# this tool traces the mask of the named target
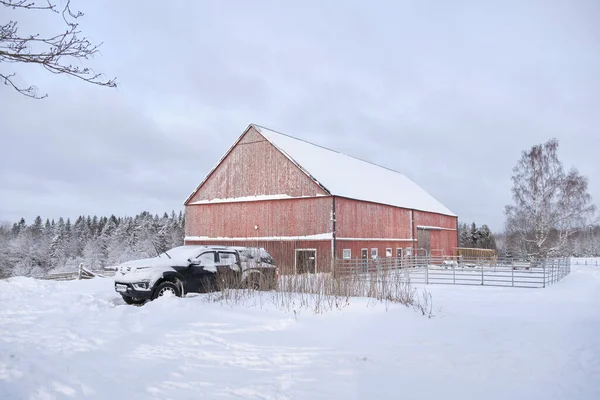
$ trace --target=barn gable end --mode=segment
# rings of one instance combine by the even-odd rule
[[[255,199],[272,199],[292,197],[309,197],[330,195],[261,134],[251,125],[186,201],[187,205],[217,202],[221,199],[237,199],[244,201]]]

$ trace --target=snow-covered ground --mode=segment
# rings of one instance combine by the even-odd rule
[[[207,302],[203,295],[190,298],[164,298],[141,307],[126,306],[113,290],[111,279],[57,282],[18,278],[0,282],[0,399],[229,399],[463,399],[600,399],[600,268],[574,267],[571,276],[545,289],[450,286],[428,286],[433,295],[435,317],[429,319],[404,306],[369,305],[366,299],[353,299],[348,307],[316,315],[306,308],[287,312],[272,307],[227,306]]]

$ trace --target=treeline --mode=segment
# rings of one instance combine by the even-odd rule
[[[487,225],[483,225],[479,228],[474,222],[470,225],[464,223],[459,226],[459,247],[471,248],[492,249],[496,250],[497,246],[495,237]]]
[[[70,219],[44,220],[39,216],[29,225],[23,218],[17,223],[0,226],[0,278],[19,275],[30,276],[43,276],[51,271],[74,270],[81,262],[89,268],[100,268],[134,259],[155,256],[160,251],[183,244],[185,223],[183,213],[177,214],[173,211],[169,216],[166,212],[162,217],[145,212],[133,217],[114,217],[80,216],[72,223]]]
[[[592,225],[571,233],[562,246],[556,248],[552,253],[553,256],[574,257],[600,257],[600,225]],[[529,243],[523,240],[521,235],[514,233],[503,234],[499,239],[502,244],[500,247],[501,252],[507,255],[521,256],[529,251]],[[551,230],[548,234],[547,242],[552,243],[557,243],[560,239],[561,232],[557,230]]]

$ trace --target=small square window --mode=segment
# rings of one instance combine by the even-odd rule
[[[386,248],[386,258],[391,258],[393,256],[392,252],[392,248]]]
[[[351,257],[351,249],[343,249],[343,259],[350,259]]]
[[[372,248],[371,251],[371,258],[373,259],[377,258],[378,254],[378,249],[376,248]]]
[[[397,258],[401,258],[402,256],[402,248],[397,248],[396,251],[396,256]]]

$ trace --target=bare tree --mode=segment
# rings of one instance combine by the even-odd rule
[[[513,246],[517,246],[520,253],[532,257],[542,257],[562,253],[570,236],[585,226],[595,209],[587,189],[587,179],[579,174],[574,168],[565,174],[557,153],[559,143],[555,138],[543,144],[534,146],[528,151],[524,151],[521,158],[513,170],[512,189],[514,204],[506,207],[506,223],[507,233],[512,239]]]
[[[60,33],[43,37],[38,34],[20,34],[17,20],[10,20],[0,26],[0,65],[12,63],[33,64],[41,66],[51,73],[70,75],[90,83],[102,86],[116,87],[116,79],[104,80],[102,74],[97,73],[89,68],[71,64],[76,61],[86,60],[98,53],[100,44],[94,44],[85,37],[80,36],[79,20],[84,14],[79,11],[75,12],[71,10],[69,0],[61,11],[49,0],[42,4],[38,4],[35,0],[0,0],[0,9],[17,10],[29,10],[33,12],[50,12],[61,16],[66,28]],[[35,86],[29,86],[21,87],[14,81],[15,73],[3,72],[4,67],[0,72],[0,81],[26,96],[38,99],[45,98],[47,94],[39,95]]]

